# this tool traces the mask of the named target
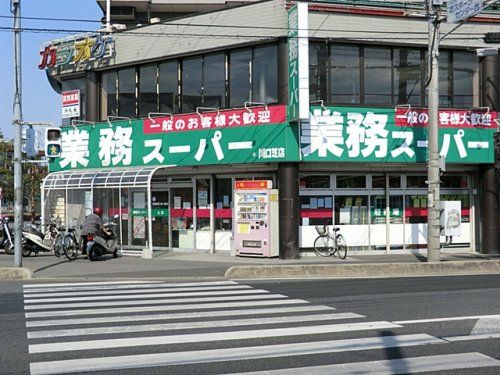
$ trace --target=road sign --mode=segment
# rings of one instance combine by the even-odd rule
[[[483,0],[448,0],[447,5],[447,23],[456,23],[480,13],[483,11]]]

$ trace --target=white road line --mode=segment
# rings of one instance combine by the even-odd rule
[[[435,344],[443,343],[443,341],[427,334],[411,334],[413,335],[389,336],[371,337],[352,339],[294,343],[288,344],[272,345],[191,351],[108,357],[97,357],[45,362],[37,362],[30,365],[31,374],[36,375],[102,371],[135,368],[204,363],[238,360],[249,360],[263,358],[270,358],[354,351]]]
[[[146,284],[161,283],[161,281],[134,280],[127,281],[113,281],[91,282],[67,283],[62,283],[40,284],[24,284],[22,287],[26,289],[33,288],[60,287],[65,286],[75,286],[98,285],[107,285],[130,284]]]
[[[181,322],[160,324],[151,324],[85,328],[36,331],[28,332],[28,339],[77,336],[90,335],[99,335],[141,332],[171,331],[175,330],[223,327],[231,327],[255,325],[290,323],[319,322],[329,320],[339,320],[339,314],[310,314],[306,315],[285,316],[277,317],[265,317],[246,319],[220,320],[204,321]],[[351,318],[362,318],[363,316],[355,314],[344,314]]]
[[[439,318],[423,319],[409,320],[397,321],[393,321],[393,323],[403,325],[407,324],[426,323],[439,322],[452,321],[467,320],[471,320],[489,318],[500,318],[500,314],[497,314],[493,315],[475,315],[471,316],[449,317]]]
[[[287,298],[287,296],[278,294],[255,294],[251,295],[221,296],[208,297],[204,297],[169,299],[149,299],[143,300],[121,301],[92,302],[74,303],[65,303],[57,304],[57,303],[37,305],[25,305],[25,310],[67,309],[72,308],[95,307],[118,306],[136,306],[141,305],[174,304],[197,303],[195,302],[201,303],[217,301],[235,301],[272,299]],[[184,305],[176,305],[180,307]]]
[[[387,360],[339,364],[307,367],[262,371],[231,374],[236,375],[250,374],[255,375],[301,375],[306,373],[309,375],[328,375],[332,374],[339,375],[373,374],[380,375],[406,374],[435,371],[441,371],[500,366],[500,361],[477,352],[429,356],[415,357]]]
[[[495,339],[500,338],[500,333],[488,333],[484,334],[475,334],[471,335],[455,336],[443,337],[443,340],[450,341],[448,342],[469,341],[475,340],[490,339]]]
[[[249,294],[256,294],[269,293],[269,291],[261,289],[247,289],[243,290],[238,289],[234,290],[210,291],[205,291],[170,293],[155,293],[123,295],[112,295],[90,296],[64,297],[33,299],[24,299],[26,304],[44,303],[53,302],[91,301],[105,300],[107,301],[116,300],[137,299],[160,298],[183,297],[208,296],[234,295],[238,294],[242,295]]]
[[[187,312],[179,313],[139,315],[117,315],[101,317],[95,317],[87,318],[83,317],[72,319],[36,320],[30,320],[26,321],[26,327],[42,327],[68,325],[76,325],[125,322],[138,321],[163,320],[184,319],[214,318],[214,311],[202,311],[200,312]],[[229,310],[218,310],[216,316],[221,318],[225,317],[236,316],[291,313],[327,311],[332,311],[336,308],[321,305],[315,306],[292,306],[265,308]],[[351,318],[364,317],[360,315],[351,313],[336,313],[332,315],[339,317],[336,319],[347,319]]]
[[[109,289],[103,290],[81,291],[69,291],[41,293],[34,293],[30,294],[24,293],[25,300],[31,298],[53,297],[76,296],[106,295],[137,294],[141,293],[174,292],[205,291],[218,290],[228,290],[251,289],[252,287],[248,285],[237,285],[226,285],[214,286],[174,288],[172,287],[163,287],[160,285],[155,285],[155,288],[145,288],[135,289],[117,290]]]
[[[125,282],[110,282],[84,283],[38,284],[34,285],[28,284],[22,285],[25,288],[24,293],[32,293],[66,291],[80,291],[85,290],[89,291],[94,290],[110,290],[121,289],[159,287],[170,287],[174,288],[179,287],[196,287],[213,286],[217,285],[221,286],[226,285],[239,285],[235,282],[231,281],[195,282],[187,283],[168,283],[149,281]],[[37,288],[35,289],[29,290],[32,288]]]
[[[160,311],[191,310],[215,309],[224,308],[236,308],[254,306],[252,307],[263,306],[281,305],[304,304],[309,304],[308,301],[297,299],[280,299],[276,300],[243,301],[205,304],[201,304],[197,303],[185,305],[166,305],[152,306],[126,307],[113,308],[91,309],[65,310],[45,311],[25,313],[25,318],[33,318],[54,317],[84,315],[113,314],[118,314],[140,312]],[[215,314],[218,312],[213,312],[211,313]]]
[[[389,329],[401,327],[392,323],[383,321],[341,324],[321,325],[303,327],[281,328],[218,332],[160,336],[153,336],[126,338],[97,340],[48,343],[42,344],[33,344],[29,345],[29,353],[42,353],[68,351],[89,350],[129,347],[162,345],[166,345],[186,343],[193,343],[263,338],[307,335],[328,333],[361,331],[366,330]]]

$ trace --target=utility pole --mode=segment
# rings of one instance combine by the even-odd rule
[[[22,175],[22,157],[21,144],[22,122],[21,91],[21,60],[20,7],[20,0],[11,0],[11,9],[14,16],[14,52],[15,88],[13,112],[14,138],[14,226],[15,236],[14,240],[15,252],[14,259],[15,263],[15,267],[22,267],[22,237],[23,215]]]
[[[428,213],[427,220],[428,224],[427,247],[427,262],[440,262],[440,178],[438,133],[439,121],[438,123],[439,100],[439,64],[438,60],[439,54],[439,37],[440,15],[440,9],[442,1],[436,0],[428,0],[428,24],[429,40],[428,55],[429,67],[428,71],[429,77],[427,80],[429,125],[428,128],[428,162],[427,166],[428,170]]]

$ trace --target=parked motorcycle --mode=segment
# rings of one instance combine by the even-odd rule
[[[10,229],[8,224],[9,220],[8,216],[3,218],[1,219],[1,223],[3,231],[3,237],[0,241],[0,248],[3,248],[6,254],[10,254],[10,255],[14,254],[14,247],[13,234]]]
[[[22,254],[24,257],[28,257],[34,252],[36,256],[40,252],[51,252],[53,251],[57,254],[62,251],[63,246],[64,234],[63,236],[64,228],[59,228],[55,223],[52,223],[45,225],[46,229],[44,234],[36,225],[32,224],[29,225],[23,229],[23,245]]]
[[[91,235],[92,234],[87,235],[87,253],[89,260],[94,261],[98,260],[102,255],[108,254],[112,254],[115,259],[118,255],[118,237],[116,234],[116,228],[117,224],[115,222],[119,215],[115,215],[113,222],[107,222],[103,224],[103,230],[98,233],[99,234]]]

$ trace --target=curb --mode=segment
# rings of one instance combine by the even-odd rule
[[[31,269],[27,268],[0,268],[0,280],[6,280],[27,279],[32,279],[32,275],[33,273]]]
[[[352,278],[393,277],[430,276],[460,275],[477,274],[500,274],[500,261],[454,261],[435,263],[368,263],[364,264],[298,265],[256,266],[232,266],[225,272],[225,277],[230,279],[275,278],[289,279],[298,278]]]

